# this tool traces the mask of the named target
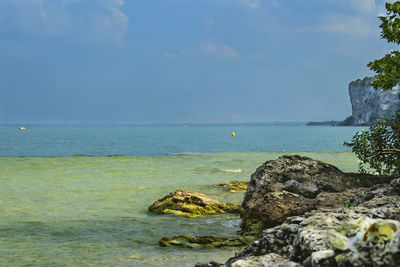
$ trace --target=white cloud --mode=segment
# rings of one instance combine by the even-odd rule
[[[30,0],[26,1],[10,1],[9,4],[14,6],[18,16],[15,19],[22,29],[37,34],[49,34],[58,35],[69,34],[69,37],[81,40],[90,40],[111,42],[118,43],[122,42],[128,28],[129,20],[127,16],[121,9],[124,4],[124,0],[98,0],[94,1],[90,0]]]
[[[387,1],[381,0],[350,0],[351,5],[357,10],[361,13],[365,13],[364,14],[369,16],[374,15],[381,15],[385,14],[386,10],[384,6],[385,2],[394,2],[394,0],[385,0]]]
[[[209,40],[207,41],[203,41],[200,48],[201,48],[201,52],[206,55],[213,55],[217,57],[218,58],[237,58],[239,57],[239,53],[234,49],[226,45],[216,43],[213,41]]]
[[[261,0],[240,0],[241,4],[246,7],[252,8],[256,8],[260,6],[261,2]]]
[[[253,9],[264,8],[274,7],[278,7],[282,5],[282,2],[284,1],[280,0],[239,0],[240,5],[244,6],[245,7]]]
[[[121,8],[125,3],[121,0],[106,0],[99,3],[103,3],[103,8],[109,12],[101,13],[95,13],[90,16],[92,20],[91,22],[94,29],[99,33],[106,33],[106,38],[108,37],[119,43],[122,42],[128,27],[129,20],[126,14],[122,12]]]
[[[373,25],[368,21],[362,17],[357,17],[338,15],[336,16],[332,16],[326,17],[324,22],[316,26],[312,26],[313,30],[324,32],[340,34],[361,36],[373,34],[376,35],[377,33],[376,25]]]
[[[352,4],[357,8],[358,8],[362,11],[367,12],[372,12],[376,10],[377,8],[375,1],[376,0],[351,0]]]

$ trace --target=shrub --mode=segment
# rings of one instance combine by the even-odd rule
[[[359,164],[360,171],[365,173],[374,170],[379,174],[392,175],[400,175],[400,111],[397,112],[390,120],[384,119],[380,122],[373,125],[367,130],[363,130],[354,135],[351,142],[344,142],[345,145],[352,148],[352,151],[356,154],[360,161]]]

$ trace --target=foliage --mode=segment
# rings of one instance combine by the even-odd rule
[[[352,203],[350,199],[343,199],[342,202],[342,207],[345,208],[349,208],[356,207],[357,205],[353,203]]]
[[[400,175],[400,111],[397,111],[395,115],[390,120],[384,119],[380,122],[373,125],[366,131],[363,129],[361,133],[357,133],[353,138],[351,142],[345,142],[345,145],[350,147],[360,160],[359,165],[361,172],[367,172],[367,168],[375,170],[378,174],[396,175]],[[400,51],[394,51],[377,60],[371,61],[367,66],[378,74],[375,79],[371,84],[375,89],[381,88],[384,90],[390,90],[400,82]],[[390,43],[400,45],[400,0],[393,3],[386,3],[386,7],[387,11],[386,16],[380,16],[381,24],[381,38],[385,39]]]
[[[363,130],[359,132],[353,137],[351,142],[345,142],[345,145],[351,147],[353,152],[356,154],[360,161],[359,163],[360,171],[366,173],[368,167],[375,170],[378,174],[395,175],[400,175],[400,111],[397,111],[391,120],[384,120],[371,126],[368,130]]]
[[[395,86],[399,82],[400,74],[400,51],[393,51],[383,57],[383,58],[369,62],[367,66],[378,74],[375,80],[370,84],[376,89],[381,88],[384,90],[389,90]],[[381,29],[381,37],[389,42],[395,44],[400,45],[400,1],[397,1],[393,3],[386,3],[387,12],[386,16],[380,16],[381,23],[380,27]]]

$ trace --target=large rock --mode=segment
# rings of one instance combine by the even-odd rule
[[[358,192],[351,188],[365,187],[390,181],[391,177],[383,177],[371,175],[363,175],[351,173],[344,173],[334,166],[323,162],[306,157],[295,155],[285,155],[275,160],[271,160],[266,162],[257,169],[252,175],[242,205],[244,211],[241,215],[242,221],[241,228],[244,235],[255,235],[260,234],[260,230],[280,224],[289,216],[301,215],[308,211],[320,208],[334,208],[343,205],[345,201]]]
[[[226,213],[240,213],[242,209],[240,205],[236,203],[223,203],[208,196],[197,192],[186,190],[177,190],[169,194],[163,198],[153,203],[148,209],[150,211],[159,214],[172,214],[180,216],[189,217],[199,217],[204,216],[209,214]]]
[[[383,117],[390,118],[398,108],[400,110],[400,104],[399,95],[400,89],[399,85],[395,86],[392,90],[387,91],[383,91],[380,89],[376,90],[369,84],[375,79],[370,77],[354,81],[349,84],[349,92],[352,109],[352,115],[346,124],[349,125],[370,125],[378,121],[378,117]]]
[[[366,201],[359,204],[359,206],[348,208],[339,208],[332,210],[317,210],[298,216],[289,217],[284,223],[278,226],[264,230],[262,237],[227,261],[224,266],[235,266],[240,263],[244,266],[250,262],[266,262],[266,264],[257,266],[271,266],[264,260],[272,257],[278,259],[275,266],[291,266],[287,264],[300,264],[304,266],[400,266],[400,200],[399,191],[400,179],[396,179],[389,184],[382,185],[380,190],[373,188],[364,190],[364,194],[351,199],[351,201]],[[377,194],[368,200],[364,196],[368,198],[373,193]],[[279,254],[281,258],[275,257],[275,254]]]

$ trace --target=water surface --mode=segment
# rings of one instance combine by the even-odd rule
[[[223,261],[234,255],[235,249],[200,249],[162,248],[157,245],[160,237],[178,235],[199,235],[236,236],[240,221],[237,215],[219,215],[193,219],[173,216],[158,216],[148,213],[147,209],[154,201],[179,188],[200,191],[225,202],[242,202],[243,193],[230,193],[211,185],[234,180],[249,180],[250,174],[262,163],[286,153],[281,151],[313,150],[308,152],[290,152],[316,158],[333,164],[345,171],[357,170],[357,161],[353,154],[343,150],[342,141],[351,137],[359,128],[320,127],[257,127],[234,128],[237,134],[233,139],[230,135],[231,127],[92,127],[40,127],[22,131],[9,127],[0,129],[1,152],[0,163],[0,266],[193,266],[195,262],[206,262],[212,260]]]

